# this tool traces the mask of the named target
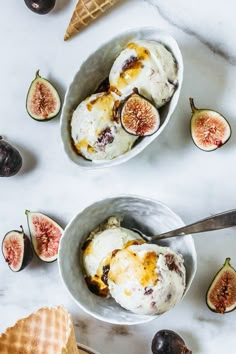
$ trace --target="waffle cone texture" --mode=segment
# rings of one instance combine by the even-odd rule
[[[87,26],[91,23],[108,9],[120,0],[78,0],[77,4],[74,11],[68,27],[65,34],[64,39],[65,40],[67,40]]]
[[[76,341],[73,324],[69,314],[63,306],[52,308],[41,308],[36,312],[25,318],[19,320],[13,327],[9,327],[4,333],[0,335],[0,353],[3,354],[79,354]]]

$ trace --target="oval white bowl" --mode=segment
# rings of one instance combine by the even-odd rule
[[[65,151],[71,161],[84,168],[102,168],[120,164],[135,156],[139,153],[147,146],[163,131],[176,107],[179,97],[183,79],[183,62],[180,50],[174,38],[158,28],[138,28],[133,30],[127,31],[109,41],[101,46],[92,54],[88,58],[81,66],[79,70],[75,76],[66,93],[61,116],[61,135]],[[168,48],[174,56],[178,65],[178,86],[174,94],[169,102],[159,110],[161,119],[161,125],[157,132],[151,136],[140,139],[131,150],[124,154],[119,156],[112,160],[92,161],[87,160],[76,153],[72,145],[70,129],[70,123],[73,112],[80,102],[93,93],[100,82],[108,76],[113,62],[122,50],[129,42],[138,39],[152,40],[160,42]]]
[[[112,299],[104,299],[97,296],[90,292],[85,282],[81,259],[81,248],[89,234],[92,230],[110,216],[120,216],[123,220],[122,225],[128,228],[136,228],[148,235],[153,235],[183,226],[184,224],[180,217],[173,212],[165,205],[158,201],[140,197],[125,195],[124,196],[112,197],[97,202],[91,205],[75,216],[67,226],[61,239],[59,250],[58,262],[60,275],[63,282],[73,299],[81,308],[92,316],[103,321],[116,324],[130,325],[149,322],[158,316],[145,316],[132,313],[124,309]],[[183,254],[186,270],[186,284],[185,295],[189,289],[195,274],[197,265],[196,253],[193,239],[191,235],[175,238],[159,241],[157,244],[170,247],[175,251]]]

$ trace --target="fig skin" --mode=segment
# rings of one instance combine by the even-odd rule
[[[149,100],[142,96],[138,93],[137,89],[134,89],[133,93],[126,98],[119,107],[119,114],[121,123],[123,128],[127,133],[132,135],[141,137],[150,136],[156,133],[156,132],[160,127],[160,117],[159,113],[157,109]],[[137,106],[132,109],[128,108],[128,113],[129,114],[125,114],[125,110],[128,104],[132,105],[133,104],[140,105],[141,109]],[[139,113],[142,112],[142,119],[140,119]],[[132,120],[137,123],[132,125]],[[130,117],[126,117],[130,114]],[[150,114],[152,115],[150,118]]]
[[[22,166],[23,162],[22,158],[18,150],[9,143],[7,142],[0,136],[0,177],[10,177],[16,175],[20,170]]]
[[[31,118],[39,122],[45,122],[49,121],[54,118],[60,113],[61,107],[61,99],[56,88],[52,85],[50,81],[40,76],[39,71],[38,69],[37,71],[34,79],[31,83],[27,94],[26,101],[26,108],[27,112]],[[49,108],[49,112],[50,110],[50,104],[55,106],[53,110],[51,106],[51,112],[47,113],[46,115],[35,114],[32,110],[32,106],[38,104],[37,99],[35,103],[33,102],[35,99],[34,95],[37,93],[37,89],[36,84],[40,84],[44,86],[45,89],[49,91],[49,97],[46,97],[49,101],[49,102],[45,104],[45,98],[44,96],[41,103],[45,106],[44,107],[48,104]],[[51,103],[50,98],[50,96],[52,101]]]
[[[41,15],[49,13],[54,7],[56,2],[56,0],[24,0],[27,7],[33,12]]]
[[[33,251],[32,246],[30,240],[26,235],[24,232],[22,225],[21,227],[21,231],[17,230],[13,230],[8,232],[4,237],[2,243],[2,253],[5,260],[8,264],[9,268],[14,272],[18,272],[22,270],[32,261],[33,257]],[[13,269],[11,266],[11,265],[6,258],[4,252],[4,246],[5,242],[10,242],[6,239],[8,238],[12,235],[15,238],[18,234],[20,239],[23,235],[23,249],[20,251],[23,252],[22,261],[20,266],[18,270]]]
[[[205,152],[209,152],[214,151],[226,144],[229,140],[231,136],[232,132],[231,126],[230,125],[226,118],[223,116],[218,112],[211,109],[207,109],[207,108],[200,109],[196,108],[193,98],[189,98],[192,114],[190,125],[190,129],[191,137],[195,145],[201,150]],[[203,111],[204,114],[208,113],[208,115],[212,115],[212,119],[213,119],[219,122],[219,126],[221,123],[221,128],[223,129],[227,129],[228,131],[225,136],[223,140],[213,146],[213,143],[209,143],[208,146],[211,146],[211,148],[207,148],[207,142],[205,148],[203,142],[202,145],[200,141],[197,142],[197,138],[195,136],[195,131],[197,131],[195,116]],[[219,116],[213,118],[214,114],[215,115]]]
[[[192,354],[192,351],[187,348],[184,341],[178,334],[173,331],[165,329],[158,332],[157,332],[153,338],[152,343],[152,353],[155,354]]]
[[[47,263],[51,263],[57,260],[58,254],[59,244],[61,236],[62,236],[63,230],[60,225],[56,223],[53,219],[42,213],[38,212],[32,212],[26,209],[25,213],[27,217],[28,227],[29,227],[30,235],[33,247],[35,253],[40,260]],[[47,250],[45,252],[44,246]]]
[[[231,312],[235,310],[236,308],[236,270],[231,266],[230,262],[230,258],[228,257],[225,261],[223,265],[220,269],[216,274],[211,283],[207,291],[206,296],[206,303],[208,307],[211,311],[216,313],[223,314]],[[225,289],[224,278],[225,275],[229,276],[230,273],[231,275],[231,283],[229,287],[229,284],[227,288],[232,287],[231,292],[231,300],[232,304],[229,306],[228,304],[228,310],[224,301],[228,294],[228,289]],[[217,292],[217,297],[219,301],[218,307],[214,304],[213,303],[210,296],[214,296],[214,292]],[[220,290],[224,291],[223,292],[222,299],[220,296]],[[223,290],[219,287],[222,286]],[[221,303],[222,301],[223,299],[223,304]],[[222,284],[220,284],[221,280]]]

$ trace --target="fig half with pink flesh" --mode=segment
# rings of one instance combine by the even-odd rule
[[[47,80],[39,75],[39,70],[37,70],[35,79],[32,82],[29,89],[27,96],[26,103],[26,108],[29,115],[34,119],[38,121],[47,121],[57,116],[60,110],[61,106],[61,102],[60,97],[57,91],[53,85]]]
[[[198,148],[205,151],[212,151],[217,149],[225,144],[229,139],[231,135],[231,128],[227,120],[219,113],[213,110],[209,109],[198,109],[195,107],[193,98],[189,98],[192,111],[191,126],[191,134],[193,141]]]
[[[207,292],[206,299],[207,304],[210,310],[222,314],[232,311],[236,309],[236,270],[231,266],[230,262],[230,258],[226,258],[225,262],[222,268],[218,272],[214,278]]]
[[[145,98],[141,96],[137,93],[132,93],[124,102],[121,107],[120,111],[121,123],[124,129],[130,134],[137,136],[148,136],[153,134],[157,131],[160,126],[160,116],[158,111],[154,105]]]
[[[4,238],[2,242],[2,252],[5,259],[9,266],[12,271],[17,272],[23,270],[31,261],[33,257],[33,251],[30,240],[25,234],[23,229],[21,226],[22,230],[21,231],[13,230],[7,233]]]
[[[59,243],[63,232],[63,229],[52,219],[44,214],[37,212],[32,212],[26,209],[26,212],[31,238],[34,250],[36,254],[42,261],[47,262],[52,262],[56,260],[58,256]]]

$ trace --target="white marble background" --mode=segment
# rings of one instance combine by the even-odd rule
[[[63,43],[63,35],[76,1],[57,0],[56,10],[45,16],[35,15],[26,8],[23,1],[14,0],[3,3],[0,15],[0,61],[1,65],[0,104],[0,133],[20,149],[24,158],[24,167],[21,173],[13,178],[0,180],[0,241],[7,231],[18,228],[21,224],[27,229],[24,211],[28,209],[42,211],[56,218],[65,226],[74,214],[95,200],[113,194],[130,193],[153,197],[169,205],[188,223],[211,214],[236,207],[236,148],[235,144],[236,120],[235,116],[236,72],[235,1],[202,1],[172,0],[164,1],[138,0],[122,1],[93,25],[67,43]],[[185,65],[184,83],[178,107],[166,129],[156,141],[138,156],[127,163],[107,170],[85,172],[69,161],[63,152],[59,131],[59,119],[43,124],[31,120],[24,109],[27,90],[36,70],[40,69],[42,75],[52,80],[63,96],[66,88],[83,60],[100,44],[126,29],[148,25],[163,28],[176,38],[182,51]],[[150,354],[150,343],[155,332],[164,328],[174,329],[183,336],[193,353],[204,354],[234,353],[236,327],[235,312],[222,316],[210,312],[205,303],[205,293],[211,279],[226,257],[232,257],[232,264],[236,267],[236,228],[228,230],[194,236],[198,255],[198,271],[191,289],[182,303],[173,310],[149,324],[129,327],[111,325],[92,319],[73,303],[60,281],[56,263],[47,265],[35,259],[29,267],[17,274],[10,271],[0,255],[0,332],[20,318],[45,305],[64,304],[72,314],[78,340],[95,348],[103,354]],[[205,153],[197,149],[192,142],[189,133],[190,110],[188,102],[188,96],[195,97],[196,105],[214,108],[226,116],[230,122],[233,130],[231,140],[219,150],[211,153]]]

